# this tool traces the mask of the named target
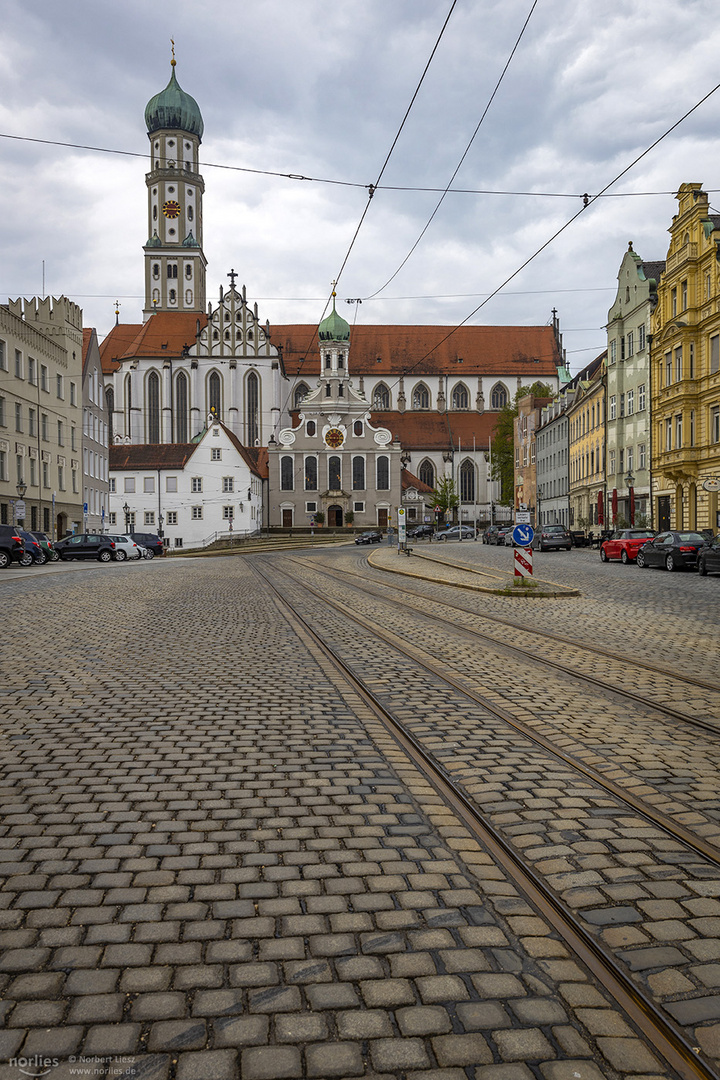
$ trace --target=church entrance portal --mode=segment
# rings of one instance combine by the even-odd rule
[[[385,508],[378,508],[377,512],[378,516],[378,527],[385,530],[388,526],[388,510]]]
[[[334,505],[328,508],[328,523],[329,527],[342,527],[343,521],[343,515],[342,506]]]
[[[282,511],[282,528],[291,528],[293,524],[293,513],[292,509],[284,508]]]

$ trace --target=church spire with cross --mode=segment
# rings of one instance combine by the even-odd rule
[[[145,319],[155,312],[168,311],[203,313],[206,307],[206,260],[203,250],[203,226],[202,201],[204,182],[199,172],[199,148],[204,128],[202,116],[196,101],[181,89],[176,77],[175,43],[172,39],[171,78],[166,88],[150,100],[145,110],[145,118],[150,145],[150,170],[146,175],[148,198],[148,239],[145,245]]]

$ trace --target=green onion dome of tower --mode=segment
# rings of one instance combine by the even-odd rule
[[[175,77],[175,63],[173,59],[171,79],[165,89],[153,97],[148,103],[145,110],[145,120],[149,135],[161,129],[175,129],[195,135],[200,140],[205,129],[201,113],[195,99],[181,89]]]
[[[350,337],[350,327],[347,321],[335,311],[335,294],[333,291],[333,310],[319,325],[318,332],[320,341],[349,341]]]

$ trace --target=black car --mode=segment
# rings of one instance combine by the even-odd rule
[[[499,525],[491,525],[483,532],[482,541],[485,544],[492,544],[497,543],[496,537],[499,529]]]
[[[434,527],[430,524],[421,524],[408,530],[407,535],[409,539],[418,539],[431,537],[434,532]]]
[[[19,529],[18,532],[22,539],[25,547],[26,558],[20,560],[20,564],[24,566],[33,564],[42,565],[47,561],[47,556],[45,551],[38,540],[29,532],[23,529]]]
[[[697,531],[666,531],[660,533],[641,547],[636,557],[637,567],[663,566],[669,571],[687,568],[695,568],[698,560],[698,553],[707,546],[706,539]]]
[[[25,544],[18,529],[14,526],[10,525],[0,524],[0,570],[6,567],[12,562],[20,562],[26,558]]]
[[[365,544],[380,543],[382,540],[382,533],[375,531],[365,531],[357,536],[355,539],[355,544]]]
[[[506,524],[497,526],[497,531],[488,539],[488,543],[492,545],[503,546],[505,545],[506,536],[512,532],[512,526]]]
[[[115,552],[115,543],[107,534],[76,534],[59,541],[55,545],[55,549],[62,560],[85,559],[96,559],[105,563],[110,562]]]
[[[541,527],[535,535],[535,540],[533,545],[542,552],[553,548],[560,549],[570,550],[572,546],[572,539],[569,530],[564,526],[557,524],[549,524]]]
[[[698,573],[702,576],[711,573],[720,573],[720,534],[717,534],[708,545],[700,550],[698,555],[697,566]]]
[[[164,547],[163,540],[159,535],[139,532],[132,532],[128,534],[135,543],[144,548],[147,553],[146,558],[152,558],[155,556],[162,556],[164,553]]]

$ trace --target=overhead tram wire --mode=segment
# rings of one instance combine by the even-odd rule
[[[366,217],[376,189],[385,171],[419,93],[457,3],[457,0],[452,0],[450,8],[433,47],[414,92],[375,182],[368,187],[368,198],[355,231],[333,284],[333,292],[326,302],[318,326],[322,321],[328,308],[331,299],[336,295],[335,290],[344,270]],[[300,362],[298,370],[298,375],[314,343],[310,341]],[[286,408],[290,397],[290,391],[285,403]]]
[[[468,154],[497,94],[522,39],[539,0],[533,0],[532,5],[508,58],[481,115],[480,119],[454,171],[433,211],[416,240],[404,258],[394,272],[381,287],[365,299],[373,299],[383,292],[400,272],[409,260],[419,245],[443,203]]]
[[[516,277],[545,250],[596,201],[656,147],[714,94],[720,89],[720,83],[718,83],[608,183],[595,195],[588,198],[587,202],[512,273],[459,323],[454,327],[430,350],[403,372],[403,376],[409,373],[431,356],[434,352],[460,329],[492,299],[503,290],[506,285]]]

